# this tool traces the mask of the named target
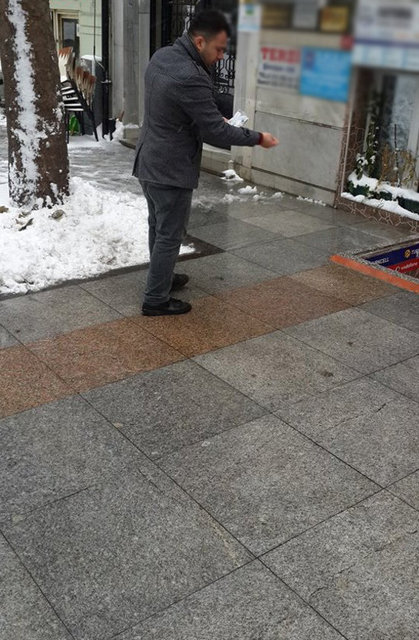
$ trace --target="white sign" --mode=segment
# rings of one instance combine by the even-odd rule
[[[359,0],[355,23],[355,37],[356,41],[405,45],[406,44],[414,44],[419,45],[419,4],[408,0]]]
[[[239,9],[238,30],[244,32],[254,32],[259,31],[261,24],[261,6],[258,4],[248,4],[241,2]]]
[[[258,85],[279,88],[294,93],[298,93],[301,73],[301,50],[297,48],[264,45],[260,47],[260,60],[257,79]]]
[[[411,71],[419,71],[419,3],[406,0],[359,0],[355,23],[355,45],[353,51],[353,64]]]

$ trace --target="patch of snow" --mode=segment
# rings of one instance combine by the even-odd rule
[[[239,201],[240,199],[240,197],[236,195],[230,194],[225,194],[223,198],[222,197],[222,201],[229,203],[229,204],[234,202],[235,201]]]
[[[283,193],[279,191],[272,194],[271,199],[282,199],[283,197]]]
[[[245,181],[232,169],[229,169],[224,171],[223,170],[224,177],[220,179],[225,180],[226,180],[230,182],[241,182]]]
[[[359,179],[353,171],[347,179],[355,185],[364,186],[368,186],[371,191],[384,191],[390,193],[395,201],[399,197],[419,201],[419,192],[403,187],[396,187],[387,182],[379,182],[379,180],[374,178],[370,178],[364,175]]]
[[[298,196],[296,200],[308,202],[318,205],[326,207],[328,205],[322,201],[306,197]]]
[[[349,200],[372,206],[378,208],[397,214],[404,217],[419,221],[419,214],[414,213],[407,210],[402,207],[395,201],[381,199],[381,200],[371,198],[367,198],[361,194],[356,196],[354,196],[348,192],[343,192],[341,196]]]
[[[0,293],[7,294],[35,291],[72,279],[90,278],[117,268],[145,264],[148,260],[148,241],[147,205],[144,196],[136,197],[132,194],[105,190],[80,178],[71,178],[71,194],[59,208],[65,213],[53,219],[54,209],[42,208],[34,212],[23,215],[21,210],[10,205],[6,182],[0,182],[0,204],[10,208],[0,215]],[[185,246],[180,253],[192,253],[194,248]]]
[[[256,186],[252,187],[249,184],[248,186],[241,188],[238,191],[239,194],[244,195],[256,194],[257,192],[257,188]]]

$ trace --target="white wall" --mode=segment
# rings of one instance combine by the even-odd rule
[[[309,97],[279,89],[258,86],[256,82],[260,45],[293,47],[308,46],[339,48],[339,37],[320,34],[310,34],[272,30],[264,30],[259,33],[240,33],[237,66],[237,83],[235,106],[244,110],[250,117],[249,126],[259,131],[269,131],[279,138],[280,143],[277,148],[267,151],[258,147],[248,150],[233,148],[233,157],[244,177],[274,188],[306,197],[312,197],[333,204],[339,172],[339,164],[347,105],[343,103]]]

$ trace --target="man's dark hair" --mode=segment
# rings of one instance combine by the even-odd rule
[[[201,35],[208,39],[211,39],[217,36],[220,32],[225,31],[230,38],[231,32],[230,25],[222,12],[217,10],[210,9],[208,10],[204,10],[198,13],[192,18],[188,31],[190,36],[196,36]]]

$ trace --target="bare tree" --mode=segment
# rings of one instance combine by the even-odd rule
[[[16,205],[29,208],[53,205],[62,202],[62,197],[68,193],[69,171],[65,131],[65,120],[60,88],[59,71],[48,0],[0,0],[0,54],[4,78],[5,101],[9,150],[9,191],[11,199]]]

